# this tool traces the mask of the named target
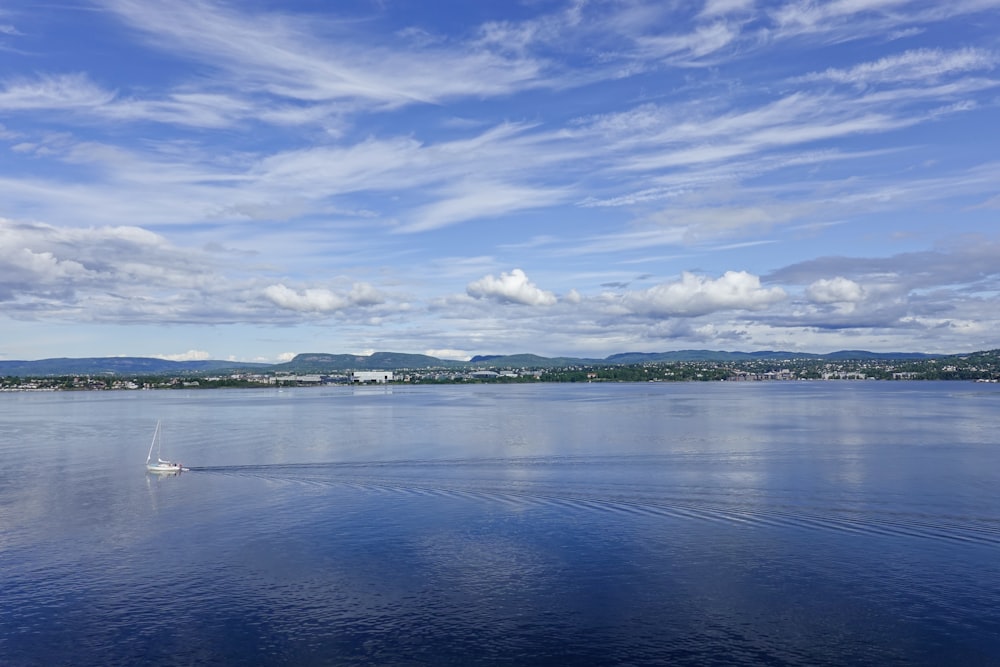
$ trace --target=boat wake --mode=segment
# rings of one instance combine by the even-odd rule
[[[970,516],[922,506],[906,510],[893,503],[894,511],[884,510],[880,499],[863,497],[812,499],[807,505],[781,495],[763,496],[743,489],[719,488],[663,483],[655,486],[619,484],[588,476],[578,477],[572,472],[583,460],[488,461],[478,460],[268,464],[264,465],[191,466],[192,471],[266,480],[270,483],[316,487],[349,488],[360,491],[418,496],[446,501],[485,502],[504,505],[520,511],[535,509],[568,512],[598,512],[702,522],[714,522],[766,529],[830,531],[855,534],[926,539],[1000,546],[1000,521],[991,517]],[[528,465],[547,469],[533,480],[511,479],[510,471]]]

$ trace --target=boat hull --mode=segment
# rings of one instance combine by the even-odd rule
[[[146,468],[148,472],[161,473],[175,473],[187,470],[189,470],[180,464],[147,464]]]

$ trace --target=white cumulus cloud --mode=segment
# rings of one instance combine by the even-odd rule
[[[856,303],[864,299],[864,288],[853,280],[838,276],[832,279],[822,279],[814,281],[806,290],[806,297],[814,303],[828,304],[833,303]]]
[[[302,291],[296,291],[282,284],[275,284],[264,289],[264,295],[275,304],[285,309],[307,312],[313,311],[318,312],[328,312],[340,309],[347,305],[347,300],[329,290],[323,289],[306,289]]]
[[[467,285],[467,293],[471,296],[478,299],[486,298],[504,302],[536,306],[550,306],[556,303],[556,297],[554,293],[541,289],[529,280],[522,269],[514,269],[510,273],[502,272],[499,278],[489,275]]]
[[[330,313],[352,306],[364,306],[377,304],[383,301],[381,294],[373,287],[365,283],[356,283],[347,294],[341,294],[325,288],[308,288],[301,290],[295,290],[280,283],[266,287],[263,291],[265,297],[279,307],[300,312]]]
[[[742,271],[728,271],[716,280],[684,271],[679,281],[657,285],[646,290],[630,293],[625,299],[627,306],[632,312],[657,316],[697,316],[724,310],[760,310],[785,299],[787,294],[780,287],[768,288],[762,287],[758,276]]]
[[[349,294],[349,299],[353,305],[365,306],[376,305],[383,302],[384,298],[381,292],[373,286],[367,283],[355,283],[352,288]]]

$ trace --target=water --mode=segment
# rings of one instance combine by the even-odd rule
[[[0,395],[0,665],[227,664],[323,665],[1000,664],[1000,386],[965,383],[802,383],[533,385],[17,394]],[[156,419],[164,421],[163,454],[182,461],[193,470],[171,478],[145,474],[143,464]]]

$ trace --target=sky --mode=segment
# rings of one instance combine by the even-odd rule
[[[239,0],[0,0],[0,360],[111,356],[280,362],[298,353],[408,352],[461,360],[480,354],[602,357],[617,353],[690,349],[828,352],[842,349],[950,353],[1000,348],[1000,0],[658,0],[443,0]]]

